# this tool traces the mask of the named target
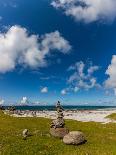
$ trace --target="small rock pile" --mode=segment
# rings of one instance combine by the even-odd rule
[[[82,144],[86,142],[85,137],[83,133],[79,131],[73,131],[69,132],[69,130],[65,127],[65,123],[64,119],[63,110],[62,105],[61,107],[59,100],[57,104],[56,103],[57,115],[57,119],[56,119],[51,122],[50,129],[50,134],[55,137],[63,138],[63,142],[68,145],[77,145]]]
[[[50,129],[50,134],[55,137],[63,138],[67,133],[68,135],[69,130],[65,127],[65,123],[63,117],[64,117],[63,113],[63,109],[62,106],[61,107],[59,100],[57,104],[56,103],[57,115],[57,119],[56,119],[51,122]]]

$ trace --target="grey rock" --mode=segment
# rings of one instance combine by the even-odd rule
[[[60,118],[56,118],[58,119],[54,120],[51,122],[51,126],[49,127],[54,128],[59,128],[64,127],[65,124],[64,119]]]
[[[24,129],[22,133],[22,134],[25,139],[28,135],[28,129]]]
[[[69,130],[66,128],[50,128],[50,134],[55,137],[63,138],[65,135],[69,133]]]
[[[86,141],[85,137],[83,133],[79,131],[72,131],[70,132],[66,135],[64,136],[63,141],[65,144],[72,145],[70,144],[74,145],[78,145],[84,143]]]

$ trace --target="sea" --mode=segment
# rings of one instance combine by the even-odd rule
[[[103,109],[107,110],[116,109],[116,106],[84,106],[76,105],[78,106],[74,105],[64,105],[63,108],[65,110],[105,110]],[[15,109],[18,110],[24,110],[39,111],[44,111],[42,110],[52,111],[56,110],[56,107],[54,106],[46,106],[48,105],[42,106],[44,105],[40,106],[42,105],[36,106],[30,106],[24,105],[26,106],[15,106]],[[9,106],[4,106],[5,109],[9,108],[7,107]]]

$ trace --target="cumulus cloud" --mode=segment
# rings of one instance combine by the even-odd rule
[[[26,28],[23,28],[19,26],[15,25],[15,26],[10,27],[6,33],[0,33],[0,72],[3,73],[13,70],[18,65],[27,66],[32,68],[39,67],[43,67],[47,65],[47,63],[46,56],[51,54],[51,52],[56,50],[65,54],[69,52],[71,48],[71,47],[68,41],[64,39],[58,31],[53,32],[45,34],[41,36],[35,35],[29,35]]]
[[[62,91],[61,89],[61,93],[62,95],[66,95],[67,94],[67,90],[66,89],[63,89]]]
[[[5,102],[3,99],[0,99],[0,105],[3,105]]]
[[[45,87],[41,89],[41,93],[47,93],[48,91],[48,89],[49,88]]]
[[[86,23],[88,23],[100,20],[107,21],[113,21],[116,17],[116,0],[53,0],[51,4],[51,5],[57,9],[62,9],[67,16],[71,16],[77,21],[82,21]]]
[[[109,77],[108,78],[105,82],[105,87],[109,89],[114,89],[114,93],[116,94],[116,55],[113,55],[112,58],[111,63],[108,67],[106,71],[106,73]]]
[[[79,89],[76,85],[76,87],[74,87],[74,91],[75,93],[79,91]]]
[[[28,100],[27,97],[23,97],[21,101],[21,104],[25,104],[23,105],[28,104]]]
[[[69,71],[71,71],[71,74],[69,78],[68,79],[68,84],[71,84],[72,88],[70,89],[73,89],[74,92],[78,92],[81,89],[87,90],[91,89],[95,87],[100,87],[100,86],[97,82],[97,80],[95,76],[93,75],[95,71],[97,71],[99,68],[99,66],[93,66],[90,62],[89,66],[85,64],[83,63],[85,62],[79,61],[81,62],[76,62],[75,65],[70,66],[68,70]]]

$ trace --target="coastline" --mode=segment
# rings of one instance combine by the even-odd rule
[[[97,122],[105,124],[108,123],[116,123],[116,121],[105,117],[107,117],[107,116],[113,113],[116,113],[116,109],[99,109],[95,110],[64,110],[64,119],[69,119],[85,122]],[[26,111],[20,110],[16,110],[11,113],[10,114],[8,110],[5,110],[4,113],[14,117],[42,117],[51,119],[55,119],[56,117],[56,111],[42,110],[41,112],[40,110],[38,111],[24,110]]]
[[[115,109],[116,109],[116,106],[102,106],[94,105],[96,106],[88,105],[90,106],[86,105],[62,105],[65,110],[104,110],[108,109],[106,110],[110,109],[108,110]],[[31,105],[14,105],[16,106],[12,106],[17,110],[30,110],[37,111],[41,111],[45,110],[52,111],[56,110],[56,109],[55,105],[33,105],[35,106]],[[9,107],[13,107],[11,106],[4,106],[4,109],[8,109]]]

